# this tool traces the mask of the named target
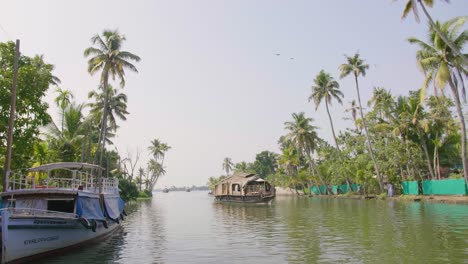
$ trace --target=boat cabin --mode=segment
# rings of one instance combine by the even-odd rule
[[[214,191],[214,196],[223,196],[227,195],[234,196],[255,196],[264,194],[266,195],[271,193],[273,188],[268,182],[263,179],[258,175],[250,173],[237,173],[225,179],[216,185]]]
[[[65,162],[42,165],[28,169],[25,174],[16,172],[11,174],[9,178],[8,187],[7,191],[1,194],[2,197],[1,208],[8,208],[16,214],[55,217],[76,217],[84,214],[97,219],[105,219],[100,208],[100,200],[103,199],[105,207],[122,207],[118,191],[118,179],[101,178],[101,187],[98,181],[97,172],[103,169],[99,166],[85,163]]]

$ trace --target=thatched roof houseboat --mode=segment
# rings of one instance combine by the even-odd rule
[[[275,188],[269,183],[258,175],[250,173],[237,173],[220,182],[216,185],[213,193],[216,199],[220,201],[255,203],[270,202],[275,196]]]

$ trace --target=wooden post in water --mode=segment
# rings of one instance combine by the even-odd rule
[[[20,49],[20,41],[18,38],[16,41],[15,50],[14,65],[13,80],[12,85],[11,102],[9,122],[9,128],[7,138],[7,147],[5,163],[4,171],[3,186],[3,192],[8,191],[8,185],[10,172],[12,148],[13,135],[14,125],[14,121],[16,109],[16,94],[17,88],[18,66],[18,62],[20,54],[19,47]]]

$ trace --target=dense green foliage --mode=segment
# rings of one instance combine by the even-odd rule
[[[12,168],[21,168],[31,165],[30,157],[35,145],[34,143],[39,134],[39,129],[50,121],[50,117],[47,112],[48,104],[42,101],[50,85],[55,84],[58,80],[52,75],[53,65],[46,63],[41,56],[30,57],[25,55],[20,55],[19,62],[16,109],[16,116],[14,126],[14,145],[12,149]],[[11,93],[15,47],[13,42],[0,43],[0,162],[3,167],[6,150],[6,142],[11,101]]]
[[[445,23],[433,22],[435,26],[429,25],[428,43],[414,38],[408,41],[421,47],[416,56],[419,65],[426,77],[421,89],[411,91],[405,96],[394,96],[384,87],[374,87],[372,96],[367,103],[367,108],[365,112],[360,97],[359,79],[365,76],[370,67],[358,54],[346,57],[346,62],[339,66],[341,79],[349,75],[354,77],[358,97],[344,111],[349,114],[355,125],[335,135],[333,120],[328,108],[333,99],[340,103],[342,95],[339,83],[329,74],[322,71],[316,75],[309,100],[314,102],[316,110],[323,101],[330,120],[335,147],[331,145],[318,136],[313,118],[306,117],[304,113],[292,113],[292,120],[284,122],[285,134],[279,140],[280,154],[271,153],[269,163],[261,158],[266,151],[259,153],[253,163],[242,161],[234,165],[235,171],[258,173],[278,186],[289,187],[297,191],[303,189],[306,194],[312,186],[326,185],[359,184],[364,193],[383,193],[387,183],[392,183],[399,190],[402,181],[409,180],[438,179],[462,177],[463,171],[467,182],[466,131],[461,102],[465,97],[465,83],[468,72],[462,58],[456,55],[446,42],[439,36],[439,31],[461,51],[468,41],[468,31],[460,31],[467,19],[463,17],[450,20]],[[208,185],[212,188],[219,179],[211,177]],[[432,95],[428,96],[427,86],[432,83],[434,88]],[[404,12],[409,12],[414,1],[408,1],[409,9]],[[450,87],[451,96],[447,95],[444,89]],[[260,164],[270,163],[267,171]]]

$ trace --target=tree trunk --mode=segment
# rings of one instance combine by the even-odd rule
[[[419,127],[418,129],[418,133],[421,139],[422,143],[422,147],[424,151],[424,153],[426,157],[426,161],[429,171],[431,178],[432,179],[436,178],[435,177],[433,169],[431,163],[430,155],[429,154],[426,140],[423,134],[420,129]]]
[[[325,98],[325,104],[331,127],[332,133],[336,147],[336,148],[338,151],[340,156],[340,160],[344,161],[343,160],[343,157],[340,155],[342,154],[338,144],[335,132],[334,127],[329,109],[327,100]],[[350,180],[346,175],[345,178],[348,187],[352,192],[351,182],[350,184]]]
[[[312,174],[314,169],[317,173],[317,175],[322,184],[324,185],[329,192],[333,192],[332,191],[326,183],[325,185],[325,183],[318,168],[316,168],[310,156],[310,152],[308,150],[308,153],[306,155],[309,162],[309,170]],[[319,189],[320,191],[320,188]]]
[[[454,94],[454,99],[460,123],[461,130],[462,148],[462,156],[463,170],[463,174],[467,185],[468,187],[468,170],[467,149],[467,143],[466,126],[461,105],[460,98],[457,87],[456,88],[451,78],[449,78],[448,82],[453,94]]]
[[[453,51],[455,55],[461,57],[464,65],[468,65],[468,61],[467,59],[460,51],[440,30],[440,29],[435,23],[432,18],[429,14],[425,7],[425,6],[421,0],[418,0],[419,3],[429,21],[431,25],[437,33],[445,43]]]
[[[363,112],[360,96],[360,93],[358,83],[357,75],[355,73],[355,79],[357,92],[359,105],[359,108],[363,124],[366,136],[368,143],[369,152],[375,169],[378,182],[380,189],[381,192],[384,192],[382,180],[378,166],[378,165],[375,159],[373,151],[373,147],[370,139],[367,126]]]
[[[107,126],[108,104],[109,96],[109,95],[107,78],[105,78],[104,83],[105,98],[104,105],[102,122],[101,126],[101,130],[102,138],[101,136],[102,145],[100,153],[100,158],[99,165],[102,166],[102,161],[105,149]]]
[[[329,111],[328,103],[326,99],[325,98],[325,103],[326,109],[329,119],[332,132],[332,133],[337,150],[340,151],[340,150],[337,140],[335,132],[334,127],[332,120],[331,115]]]

